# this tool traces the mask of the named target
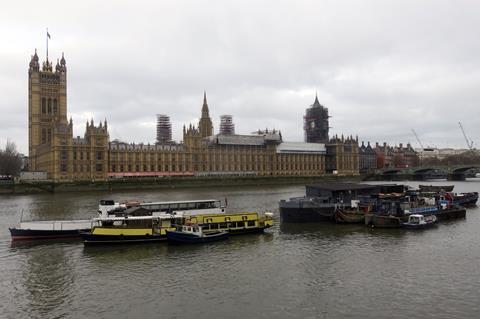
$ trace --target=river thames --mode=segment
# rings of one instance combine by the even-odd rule
[[[304,195],[304,185],[294,186],[149,190],[108,193],[72,193],[0,196],[0,318],[323,318],[475,318],[480,312],[480,208],[467,209],[467,219],[441,223],[436,228],[420,231],[408,231],[401,229],[370,229],[361,225],[311,224],[279,224],[278,200]],[[95,216],[99,199],[156,201],[169,200],[204,199],[228,199],[228,211],[273,211],[276,225],[262,234],[235,236],[226,241],[198,246],[181,246],[164,243],[140,245],[85,247],[81,241],[70,241],[12,244],[8,229],[22,219],[87,219]],[[480,178],[461,182],[427,182],[436,185],[454,184],[457,192],[480,191]],[[417,182],[406,182],[415,187]]]

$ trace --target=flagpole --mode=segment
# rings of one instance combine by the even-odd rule
[[[48,28],[45,30],[47,30],[46,39],[46,59],[48,63]]]

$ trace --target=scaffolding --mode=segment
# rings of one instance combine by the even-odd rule
[[[329,139],[329,120],[328,109],[319,104],[316,103],[306,110],[306,114],[304,117],[304,121],[305,141],[308,143],[327,143]]]
[[[157,114],[157,132],[156,143],[159,144],[171,144],[172,142],[172,128],[169,116],[167,115],[161,114]]]
[[[222,135],[234,135],[235,133],[235,129],[234,124],[232,119],[232,115],[221,115],[220,118],[220,132],[218,132]]]

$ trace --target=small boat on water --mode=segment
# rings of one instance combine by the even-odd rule
[[[347,223],[364,223],[365,219],[365,212],[360,210],[351,210],[342,208],[338,208],[335,210],[335,214],[334,216],[336,223],[346,224]]]
[[[445,199],[451,201],[452,203],[453,204],[462,206],[467,207],[475,206],[479,196],[478,192],[469,192],[465,193],[447,193],[444,195]]]
[[[227,239],[229,236],[229,231],[211,231],[205,232],[202,226],[198,225],[182,225],[177,228],[177,230],[172,231],[168,230],[166,234],[168,241],[175,243],[186,243],[190,244],[199,243],[205,243],[223,240]]]
[[[408,221],[403,223],[403,227],[405,228],[412,229],[422,229],[431,227],[435,225],[437,221],[437,219],[435,215],[429,215],[413,214],[408,217]]]
[[[400,217],[392,215],[384,215],[371,213],[365,215],[365,225],[366,225],[373,228],[373,227],[382,228],[398,228],[402,227],[403,219]]]
[[[454,185],[419,185],[419,188],[420,192],[452,192],[454,188]]]

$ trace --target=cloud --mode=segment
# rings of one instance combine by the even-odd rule
[[[27,68],[30,55],[37,46],[42,61],[45,56],[45,23],[49,23],[51,60],[65,52],[68,70],[68,110],[74,121],[74,135],[83,135],[85,121],[93,116],[96,123],[107,117],[111,137],[134,142],[155,142],[154,120],[157,113],[167,113],[172,119],[174,140],[181,140],[182,127],[200,116],[203,90],[207,90],[210,113],[217,131],[221,114],[232,114],[238,133],[248,133],[264,127],[280,129],[285,140],[303,141],[302,120],[305,108],[312,104],[317,90],[321,103],[328,107],[331,115],[332,134],[358,135],[361,140],[395,143],[415,142],[411,129],[415,129],[424,143],[441,147],[466,147],[457,122],[462,121],[469,138],[480,144],[477,103],[479,99],[480,61],[480,44],[477,40],[479,4],[471,1],[322,1],[165,1],[154,3],[147,1],[86,1],[71,3],[60,1],[25,5],[11,1],[0,12],[0,31],[5,44],[0,52],[0,111],[4,120],[0,130],[0,143],[4,144],[7,137],[15,141],[23,153],[28,147],[27,108]]]

